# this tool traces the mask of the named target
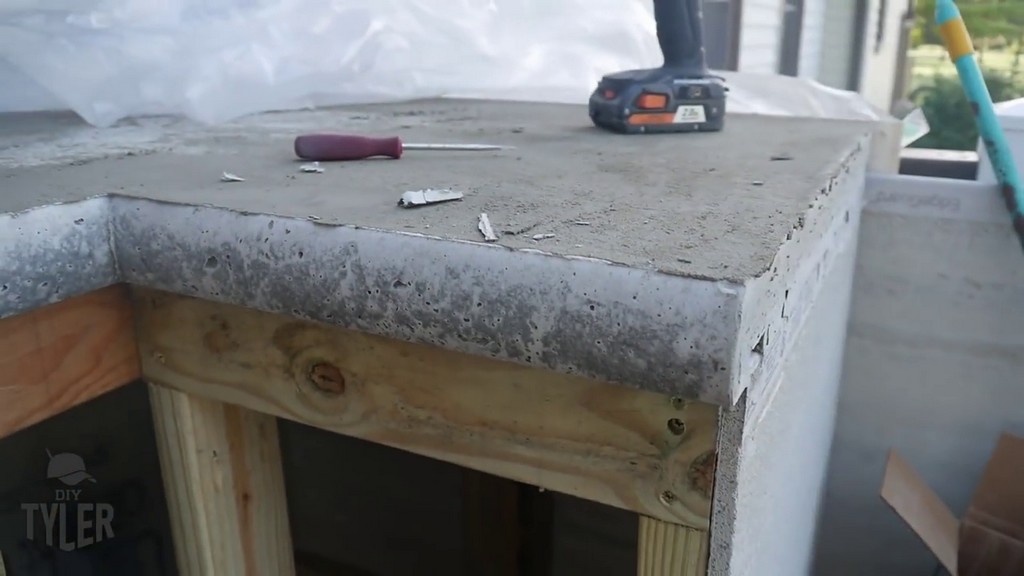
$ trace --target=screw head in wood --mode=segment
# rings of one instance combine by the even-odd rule
[[[659,495],[659,499],[663,505],[667,506],[671,506],[676,500],[676,496],[672,491],[664,490]]]
[[[667,426],[670,432],[675,435],[680,436],[684,434],[686,430],[686,426],[684,421],[678,418],[672,418],[667,421]]]

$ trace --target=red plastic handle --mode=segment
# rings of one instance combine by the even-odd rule
[[[297,137],[294,143],[294,149],[297,156],[302,159],[314,161],[333,161],[358,160],[378,156],[384,156],[399,159],[403,150],[402,143],[399,137],[376,138],[353,135],[327,134],[311,134]]]

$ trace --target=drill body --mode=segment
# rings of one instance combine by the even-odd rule
[[[702,28],[701,0],[653,0],[658,40],[664,59],[662,68],[630,70],[604,76],[591,96],[589,103],[590,116],[595,125],[613,131],[632,134],[647,133],[718,131],[724,126],[726,88],[721,79],[709,75],[705,59]]]

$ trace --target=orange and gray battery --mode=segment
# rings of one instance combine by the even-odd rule
[[[721,130],[724,125],[726,88],[721,78],[710,75],[705,61],[700,0],[654,0],[654,12],[659,43],[664,57],[664,65],[660,68],[625,71],[604,76],[590,97],[589,110],[593,123],[601,128],[624,133],[704,132]]]

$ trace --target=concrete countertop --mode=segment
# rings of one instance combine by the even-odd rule
[[[870,124],[731,115],[723,133],[626,137],[593,129],[583,106],[442,100],[260,115],[210,129],[171,119],[141,119],[104,130],[90,128],[65,114],[10,115],[0,119],[0,318],[120,281],[263,309],[407,340],[527,363],[724,404],[740,377],[739,320],[750,282],[774,272],[778,256],[837,177],[867,142]],[[324,174],[302,173],[291,147],[294,136],[314,130],[400,136],[407,142],[472,142],[515,146],[500,152],[407,152],[403,158],[324,164]],[[404,210],[395,204],[403,191],[447,187],[464,192],[462,201]],[[486,244],[476,226],[480,212],[486,212],[500,240]],[[246,178],[246,182],[220,182],[224,171]]]

